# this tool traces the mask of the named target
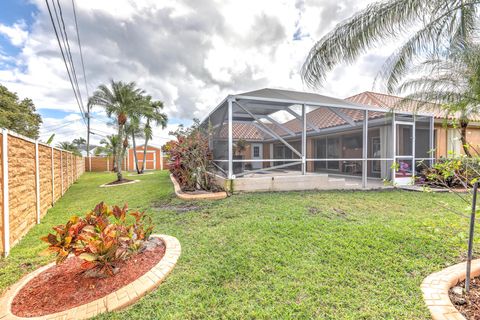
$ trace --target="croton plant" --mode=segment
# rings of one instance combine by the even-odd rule
[[[118,263],[139,252],[152,232],[151,218],[138,211],[128,213],[128,208],[126,204],[121,208],[117,206],[109,207],[102,201],[91,211],[87,213],[85,217],[72,216],[66,224],[53,227],[54,233],[50,233],[41,239],[49,244],[46,253],[56,253],[56,264],[64,262],[69,255],[73,254],[83,260],[82,266],[88,276],[113,276],[118,270]]]
[[[183,191],[193,191],[197,190],[216,191],[220,190],[220,187],[216,185],[213,177],[210,173],[212,171],[212,153],[209,147],[208,131],[201,128],[199,122],[195,119],[193,125],[186,129],[182,127],[170,134],[175,136],[176,140],[169,141],[163,148],[167,155],[169,160],[169,166],[170,172],[175,176]]]

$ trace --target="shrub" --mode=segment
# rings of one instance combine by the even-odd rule
[[[199,190],[216,191],[220,189],[214,182],[214,180],[210,172],[212,168],[212,154],[209,147],[208,133],[200,128],[197,121],[191,128],[185,129],[180,129],[172,133],[177,139],[170,141],[165,145],[164,150],[167,154],[169,158],[169,167],[170,171],[177,180],[184,191],[192,191]]]
[[[137,211],[128,214],[133,218],[133,223],[127,222],[127,217],[128,209],[126,204],[123,208],[116,206],[110,207],[101,202],[83,218],[76,216],[71,217],[66,224],[53,227],[54,233],[50,233],[41,239],[50,245],[45,252],[57,254],[56,264],[63,263],[69,254],[73,254],[83,260],[82,266],[88,276],[113,276],[118,270],[118,263],[128,258],[142,250],[144,243],[149,237],[153,229],[150,218]]]
[[[480,157],[469,157],[462,155],[456,157],[437,160],[433,166],[429,167],[427,166],[422,172],[420,179],[424,181],[424,183],[430,186],[437,186],[449,188],[459,188],[457,187],[466,188],[471,187],[475,181],[477,181],[480,174]]]

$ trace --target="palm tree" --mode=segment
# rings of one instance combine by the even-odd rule
[[[63,149],[63,150],[72,152],[74,155],[81,156],[81,154],[77,146],[73,143],[66,141],[62,141],[64,142],[60,142],[57,144],[57,148]]]
[[[82,146],[86,145],[86,140],[82,137],[78,137],[80,138],[77,138],[73,140],[72,139],[72,143],[76,145],[76,146],[80,148]]]
[[[104,84],[100,85],[89,99],[89,103],[92,105],[97,105],[104,108],[108,117],[115,117],[117,128],[117,139],[119,142],[123,142],[123,148],[118,148],[115,156],[117,171],[117,180],[120,181],[123,179],[122,170],[122,163],[128,143],[128,136],[124,135],[124,128],[129,116],[137,105],[139,98],[143,95],[144,91],[136,87],[135,82],[125,83],[124,82],[111,80],[110,87]]]
[[[411,92],[403,99],[406,102],[412,99],[436,103],[432,106],[440,105],[443,110],[446,114],[446,119],[450,116],[456,120],[460,129],[460,136],[464,151],[467,156],[471,157],[471,149],[476,150],[467,142],[467,130],[471,117],[478,114],[480,110],[480,46],[476,45],[461,44],[451,50],[446,57],[436,57],[434,56],[418,65],[415,71],[419,74],[424,75],[406,81],[398,87],[397,92],[401,93],[406,92]],[[417,108],[426,109],[433,104],[421,103]]]
[[[338,25],[334,29],[317,42],[311,50],[302,68],[302,77],[307,84],[312,87],[320,87],[323,83],[327,73],[340,63],[352,63],[359,56],[375,46],[382,45],[385,40],[396,40],[405,36],[409,35],[408,39],[387,59],[379,75],[385,79],[388,91],[392,92],[400,82],[401,78],[405,75],[415,58],[423,58],[428,54],[440,54],[453,45],[469,41],[475,36],[480,19],[477,13],[477,9],[480,2],[476,0],[394,0],[376,2]]]
[[[99,146],[95,149],[95,153],[97,156],[104,152],[108,157],[113,157],[113,171],[115,172],[117,171],[116,162],[116,157],[118,146],[118,142],[117,138],[119,138],[115,135],[108,135],[108,136],[100,141],[101,146]]]
[[[145,117],[146,121],[144,128],[144,132],[145,140],[144,144],[143,157],[142,168],[139,173],[143,173],[145,169],[146,156],[148,145],[149,140],[152,139],[153,135],[152,123],[157,126],[161,126],[164,130],[168,121],[168,117],[165,113],[161,112],[164,106],[162,101],[152,101],[152,97],[148,96],[145,99],[147,103],[143,116]]]

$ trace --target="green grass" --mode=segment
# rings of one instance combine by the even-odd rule
[[[465,207],[454,195],[405,192],[401,191],[366,192],[303,192],[247,194],[237,195],[218,202],[197,202],[195,211],[177,210],[189,204],[172,197],[172,187],[166,172],[140,177],[141,183],[113,188],[96,187],[114,178],[112,174],[85,174],[29,233],[11,252],[9,257],[0,261],[0,289],[4,289],[25,274],[52,259],[37,255],[45,246],[37,239],[49,231],[52,225],[64,222],[70,215],[82,213],[104,199],[108,204],[128,202],[131,208],[148,210],[156,224],[156,231],[177,237],[182,245],[182,254],[173,272],[158,289],[124,311],[101,315],[99,319],[189,319],[218,318],[383,319],[429,319],[428,311],[424,306],[419,286],[425,276],[460,260],[465,251],[467,223],[465,219],[441,209],[440,202],[446,202],[462,211]]]

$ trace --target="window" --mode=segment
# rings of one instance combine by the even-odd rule
[[[456,155],[458,156],[461,152],[461,147],[462,147],[460,131],[458,129],[454,128],[452,129],[448,129],[447,132],[447,156],[451,157]]]
[[[254,146],[253,149],[253,157],[257,158],[260,157],[260,147],[258,146]]]

